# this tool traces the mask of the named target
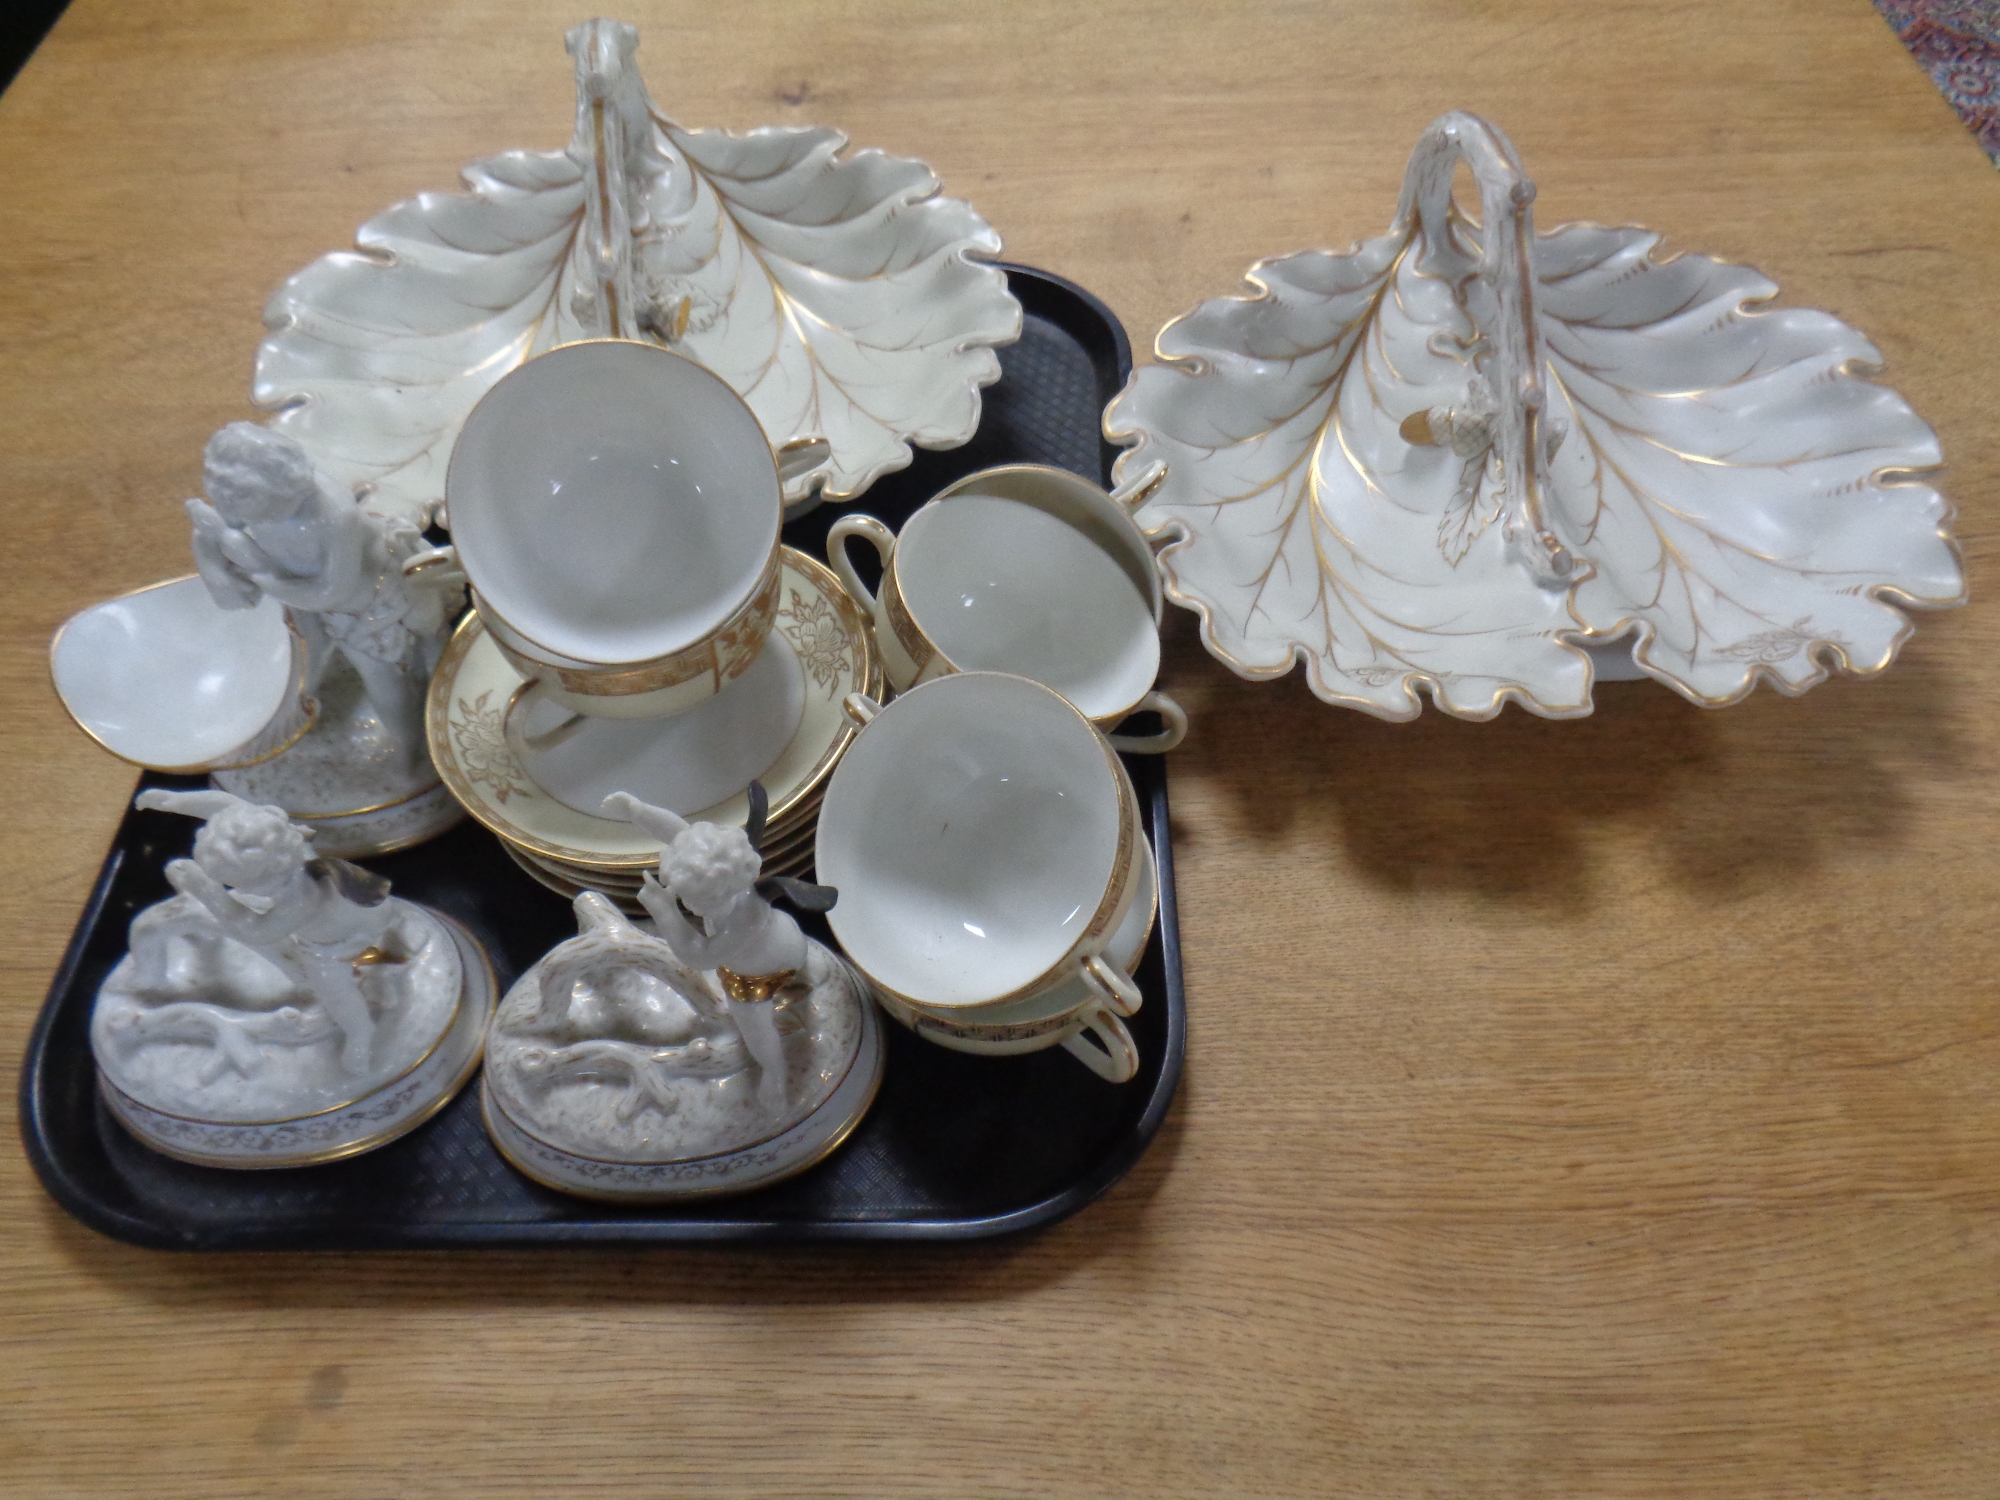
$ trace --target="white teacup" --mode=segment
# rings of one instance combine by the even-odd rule
[[[1015,1002],[1077,977],[1116,1014],[1132,1014],[1143,1000],[1135,984],[1103,952],[1141,890],[1137,798],[1104,736],[1056,691],[1018,676],[974,672],[937,677],[880,708],[859,696],[848,699],[850,712],[865,725],[833,774],[820,813],[815,846],[818,877],[842,892],[828,919],[847,956],[878,991],[912,1009],[978,1020],[980,1009]]]
[[[113,755],[151,769],[189,773],[242,767],[270,758],[297,741],[313,723],[317,705],[305,694],[306,652],[281,603],[267,594],[251,609],[226,610],[217,605],[200,577],[191,576],[158,584],[80,611],[59,629],[51,644],[51,673],[61,702],[81,729]]]
[[[493,386],[468,416],[454,447],[445,485],[454,551],[497,644],[571,711],[614,717],[649,717],[689,708],[747,669],[768,634],[777,603],[778,535],[782,509],[779,465],[756,417],[726,381],[686,357],[638,340],[593,340],[558,347],[524,363]]]
[[[876,991],[876,998],[893,1017],[925,1039],[952,1050],[987,1056],[1019,1055],[1061,1046],[1108,1082],[1123,1083],[1135,1076],[1140,1062],[1137,1047],[1121,1016],[1081,979],[1068,979],[1024,999],[979,1010],[976,1020],[965,1016],[940,1016],[914,1009]],[[1149,844],[1142,838],[1139,843],[1141,890],[1105,947],[1103,956],[1118,969],[1130,974],[1144,951],[1157,915],[1157,875]]]
[[[1099,727],[1108,729],[1135,712],[1156,711],[1166,724],[1158,735],[1112,737],[1120,750],[1160,753],[1180,743],[1187,721],[1177,703],[1153,689],[1159,666],[1160,587],[1150,548],[1119,499],[1067,471],[1039,465],[1012,465],[966,477],[916,511],[897,535],[873,516],[848,515],[835,522],[828,536],[829,560],[851,595],[871,613],[890,682],[898,691],[955,671],[1003,671],[1055,687]],[[853,536],[868,540],[883,560],[881,588],[871,594],[852,568],[845,545]]]

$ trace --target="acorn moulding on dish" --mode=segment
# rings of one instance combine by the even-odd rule
[[[267,304],[251,397],[339,483],[359,489],[370,508],[413,519],[435,513],[458,426],[488,387],[533,354],[584,338],[649,339],[696,359],[739,391],[779,451],[825,439],[830,456],[785,478],[785,501],[852,497],[911,459],[911,445],[946,449],[966,442],[978,426],[982,389],[1001,375],[993,347],[1018,338],[1023,315],[999,266],[1000,237],[967,203],[940,195],[940,181],[925,163],[872,150],[847,151],[847,138],[827,127],[764,126],[742,134],[683,128],[655,108],[636,67],[637,29],[599,18],[569,32],[577,86],[576,132],[565,151],[507,151],[464,169],[468,194],[422,194],[374,217],[356,234],[357,251],[331,253],[289,278]]]
[[[1532,224],[1533,189],[1508,139],[1488,121],[1456,111],[1434,121],[1414,150],[1391,231],[1345,252],[1309,251],[1257,263],[1247,276],[1256,295],[1207,301],[1160,332],[1155,365],[1138,370],[1105,413],[1121,479],[1164,459],[1168,474],[1133,514],[1154,539],[1170,599],[1199,613],[1208,649],[1246,678],[1279,677],[1300,661],[1318,697],[1395,721],[1418,715],[1420,687],[1448,714],[1490,719],[1509,698],[1548,718],[1588,715],[1594,675],[1650,675],[1703,707],[1729,706],[1763,680],[1796,695],[1838,670],[1861,676],[1886,669],[1913,625],[1899,607],[1946,608],[1966,598],[1946,500],[1911,476],[1941,463],[1935,435],[1897,393],[1868,379],[1881,357],[1860,333],[1824,311],[1766,307],[1779,288],[1753,269],[1692,253],[1656,260],[1657,233],[1576,223],[1538,234]],[[1469,164],[1482,201],[1478,224],[1452,202],[1453,169]]]

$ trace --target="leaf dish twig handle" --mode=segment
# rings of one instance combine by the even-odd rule
[[[1558,533],[1542,492],[1546,483],[1545,391],[1534,286],[1532,206],[1536,192],[1508,138],[1486,119],[1455,110],[1434,120],[1412,152],[1399,204],[1396,229],[1407,233],[1414,216],[1426,250],[1420,268],[1459,286],[1476,275],[1489,289],[1497,314],[1475,348],[1475,364],[1494,400],[1491,412],[1461,409],[1453,423],[1426,412],[1403,423],[1403,437],[1416,443],[1451,443],[1451,429],[1483,424],[1490,437],[1502,485],[1503,535],[1540,582],[1556,588],[1578,582],[1579,559]],[[1461,247],[1452,198],[1454,172],[1461,160],[1469,167],[1480,193],[1482,222],[1477,257]],[[1476,387],[1468,404],[1480,402]]]

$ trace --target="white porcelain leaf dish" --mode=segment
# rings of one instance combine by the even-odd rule
[[[1421,690],[1452,715],[1489,719],[1510,699],[1549,718],[1590,713],[1594,648],[1629,640],[1635,667],[1707,707],[1737,702],[1762,679],[1797,694],[1838,670],[1861,675],[1886,669],[1912,625],[1899,606],[1948,607],[1965,599],[1947,502],[1913,475],[1941,462],[1934,434],[1898,394],[1866,378],[1881,358],[1862,334],[1823,311],[1766,308],[1779,289],[1753,269],[1694,254],[1654,259],[1657,234],[1573,224],[1539,235],[1531,223],[1532,186],[1502,133],[1478,117],[1454,112],[1433,123],[1415,150],[1392,230],[1347,252],[1309,251],[1258,263],[1247,276],[1255,295],[1206,302],[1159,334],[1155,364],[1139,370],[1105,414],[1121,481],[1164,459],[1168,472],[1134,512],[1160,552],[1169,597],[1201,614],[1208,649],[1245,677],[1276,677],[1302,662],[1318,697],[1397,721],[1418,715]],[[1449,190],[1459,160],[1470,163],[1482,198],[1478,225],[1456,212]]]
[[[997,265],[1001,239],[966,202],[941,196],[939,179],[921,162],[848,146],[840,132],[818,127],[763,127],[743,134],[683,128],[655,108],[635,65],[636,29],[599,19],[569,33],[579,95],[575,135],[563,152],[507,151],[464,169],[465,194],[423,193],[362,225],[354,251],[329,254],[285,281],[267,305],[251,396],[333,479],[360,488],[370,509],[414,519],[440,500],[452,441],[466,413],[491,384],[528,357],[559,344],[595,337],[648,338],[695,358],[729,381],[754,410],[775,448],[824,438],[831,456],[786,483],[786,500],[851,497],[910,460],[910,444],[941,449],[967,441],[978,424],[982,388],[1000,377],[994,346],[1018,338],[1022,313]]]

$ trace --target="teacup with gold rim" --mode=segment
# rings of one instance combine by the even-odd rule
[[[1138,1048],[1120,1014],[1081,978],[1065,980],[1014,1002],[982,1008],[971,1014],[938,1014],[914,1008],[877,990],[876,999],[889,1015],[928,1041],[952,1050],[986,1056],[1020,1055],[1060,1046],[1108,1082],[1124,1083],[1137,1074],[1139,1062]],[[1158,909],[1156,871],[1149,844],[1142,838],[1138,846],[1142,870],[1140,895],[1105,945],[1104,956],[1118,971],[1131,973],[1150,939]]]
[[[1186,716],[1171,699],[1153,689],[1159,666],[1160,585],[1149,545],[1125,511],[1125,501],[1062,469],[1024,463],[983,471],[958,481],[913,514],[898,535],[873,516],[849,515],[835,522],[828,535],[828,558],[849,593],[871,613],[891,685],[900,690],[954,671],[983,670],[1016,673],[1056,689],[1106,731],[1136,712],[1157,712],[1165,725],[1156,735],[1113,737],[1119,750],[1156,753],[1174,747],[1185,733]],[[858,536],[876,549],[883,567],[879,589],[871,593],[855,571],[845,544]]]
[[[1142,891],[1142,830],[1132,786],[1106,738],[1067,700],[1047,686],[1007,674],[970,671],[925,681],[883,708],[856,695],[848,708],[864,725],[830,779],[814,843],[818,878],[842,893],[827,919],[850,960],[882,997],[913,1010],[979,1023],[990,1011],[1076,979],[1116,1014],[1132,1015],[1143,1001],[1139,989],[1104,951]]]
[[[469,415],[453,449],[445,487],[455,554],[496,644],[548,696],[572,712],[601,717],[651,718],[677,712],[724,690],[751,667],[770,631],[779,596],[778,535],[782,509],[779,463],[756,417],[728,383],[692,360],[651,343],[595,339],[558,347],[526,362],[496,383]]]
[[[808,834],[833,768],[857,731],[842,709],[848,694],[882,694],[882,671],[866,619],[824,565],[789,546],[781,550],[783,598],[757,670],[783,669],[801,692],[788,711],[797,722],[788,740],[760,755],[762,730],[735,718],[742,701],[733,691],[669,718],[644,723],[581,717],[549,727],[552,705],[528,703],[523,674],[498,650],[485,618],[472,612],[458,625],[431,683],[426,717],[431,755],[452,795],[501,839],[583,887],[601,873],[633,882],[657,861],[657,846],[630,825],[600,815],[606,790],[624,789],[701,821],[740,825],[748,814],[747,782],[758,778],[769,792],[768,847],[774,858],[791,861],[797,839]],[[730,757],[740,757],[711,802],[688,783],[694,774],[714,782]],[[676,748],[700,750],[699,761],[673,762]],[[687,733],[709,736],[690,748]]]

